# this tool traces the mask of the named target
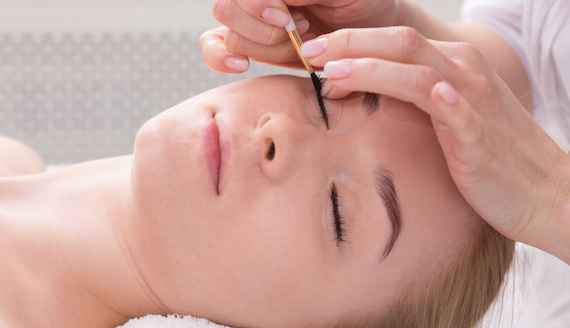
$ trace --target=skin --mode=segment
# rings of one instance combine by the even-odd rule
[[[0,272],[0,316],[4,327],[58,326],[115,327],[130,318],[152,313],[190,314],[228,325],[244,327],[299,327],[333,320],[354,310],[360,313],[381,311],[410,279],[418,279],[418,273],[432,272],[454,258],[481,226],[481,222],[454,186],[428,115],[407,103],[381,96],[379,110],[368,117],[362,109],[363,94],[337,101],[327,100],[331,128],[327,131],[313,99],[310,80],[287,76],[271,76],[231,84],[199,95],[151,119],[139,131],[133,157],[124,157],[81,164],[55,172],[23,178],[0,179],[0,259],[7,269]],[[389,256],[381,260],[393,230],[383,203],[375,192],[374,171],[379,164],[392,171],[402,210],[402,231]],[[202,126],[213,117],[218,124],[223,148],[219,190],[210,179],[203,154]],[[337,186],[347,241],[337,246],[329,195],[331,182]],[[275,145],[275,158],[266,157],[272,141]]]
[[[45,172],[45,165],[39,156],[29,147],[21,142],[11,138],[0,136],[0,177],[5,176],[19,176]]]
[[[294,6],[295,20],[302,23],[305,42],[301,50],[313,67],[323,67],[329,79],[323,87],[328,98],[344,97],[354,91],[380,93],[410,102],[430,115],[453,178],[460,192],[481,217],[506,237],[541,249],[570,264],[570,157],[556,145],[531,116],[533,104],[529,77],[518,55],[501,35],[486,26],[465,22],[449,23],[441,21],[410,0],[389,1],[273,0],[217,0],[213,12],[224,27],[204,33],[201,38],[201,49],[207,65],[215,71],[237,73],[225,65],[227,56],[256,60],[274,65],[299,65],[295,53],[282,51],[287,39],[279,21],[262,17],[267,7],[273,7],[285,12],[289,10],[286,5]],[[330,39],[317,55],[310,40],[316,37]],[[367,16],[350,16],[365,9],[379,20],[372,20]],[[244,26],[258,26],[248,33]],[[368,29],[350,27],[374,27]]]
[[[289,11],[294,20],[298,31],[304,40],[345,27],[359,27],[388,26],[396,24],[401,10],[400,1],[388,0],[295,0],[284,2],[280,0],[258,0],[254,1],[240,0],[214,0],[212,7],[212,13],[218,21],[230,29],[223,27],[205,33],[199,42],[204,53],[206,51],[204,58],[209,67],[216,71],[232,73],[238,73],[242,71],[232,69],[223,64],[227,56],[248,62],[250,58],[275,65],[299,69],[303,68],[284,28],[289,22],[288,17]],[[285,21],[280,21],[275,19],[274,15],[266,16],[263,11],[268,8],[273,8],[285,15]]]
[[[229,73],[241,73],[243,70],[236,70],[226,66],[226,59],[241,60],[248,63],[250,59],[272,65],[301,69],[305,69],[293,48],[286,32],[283,28],[288,22],[282,23],[273,16],[263,16],[266,8],[275,8],[284,13],[290,12],[304,41],[312,40],[340,29],[353,28],[373,28],[393,26],[409,26],[428,39],[451,42],[465,42],[477,47],[488,63],[505,82],[527,110],[532,111],[532,98],[530,84],[524,67],[517,54],[503,38],[492,29],[480,24],[465,22],[444,22],[424,9],[412,0],[254,0],[215,0],[211,12],[223,26],[206,32],[201,36],[200,45],[206,64],[214,71]],[[361,40],[357,38],[352,40],[350,49],[370,45],[375,45],[379,48],[388,48],[386,43],[366,35]],[[335,84],[329,98],[343,98],[351,91]],[[387,58],[379,56],[359,56],[385,59],[400,62],[408,60],[403,52],[402,56]],[[369,79],[362,82],[375,83],[375,79]],[[315,67],[324,67],[324,62],[320,64]],[[346,56],[338,58],[359,58]]]
[[[348,92],[361,90],[386,94],[412,102],[431,116],[436,133],[455,183],[462,194],[479,215],[498,231],[509,238],[541,249],[570,264],[570,169],[570,158],[548,135],[533,118],[502,78],[490,66],[483,54],[471,44],[429,41],[411,28],[366,29],[341,30],[328,35],[329,43],[324,53],[308,59],[313,66],[321,63],[332,84]],[[379,47],[358,41],[374,39],[381,43],[395,46]],[[340,77],[334,67],[339,64],[345,66]],[[346,48],[347,39],[354,43],[354,47]]]

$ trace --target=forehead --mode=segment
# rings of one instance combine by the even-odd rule
[[[402,210],[402,227],[401,234],[392,253],[385,261],[388,266],[398,267],[399,262],[410,265],[399,266],[401,270],[407,270],[412,274],[419,268],[426,269],[430,266],[449,262],[462,251],[469,241],[479,230],[481,221],[459,192],[449,172],[445,158],[432,125],[430,117],[412,104],[386,97],[381,99],[381,104],[377,115],[382,116],[379,120],[379,130],[375,136],[377,145],[377,155],[380,162],[384,161],[394,176],[394,181]]]
[[[242,99],[245,101],[250,100],[256,100],[262,102],[269,102],[273,100],[286,101],[294,101],[313,93],[314,89],[310,79],[288,75],[269,75],[245,80],[225,85],[211,90],[205,93],[217,97],[225,95],[229,97]]]

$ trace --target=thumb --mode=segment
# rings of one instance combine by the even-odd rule
[[[205,62],[207,66],[215,72],[234,73],[241,73],[248,70],[249,66],[249,58],[245,56],[236,55],[229,52],[226,47],[224,41],[225,34],[227,33],[228,28],[224,26],[204,32],[200,37],[199,42],[199,46]]]

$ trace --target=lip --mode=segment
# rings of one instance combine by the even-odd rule
[[[208,118],[202,125],[202,131],[203,153],[209,175],[215,191],[219,196],[220,165],[221,167],[221,156],[219,132],[218,126],[214,118]]]

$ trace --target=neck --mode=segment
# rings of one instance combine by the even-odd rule
[[[151,314],[164,314],[168,312],[142,278],[130,254],[129,245],[125,242],[123,222],[134,218],[131,184],[131,156],[81,164],[51,173],[19,178],[0,179],[0,260],[3,268],[0,272],[0,326],[27,327],[50,326],[67,327],[115,327],[124,323],[130,318]]]

